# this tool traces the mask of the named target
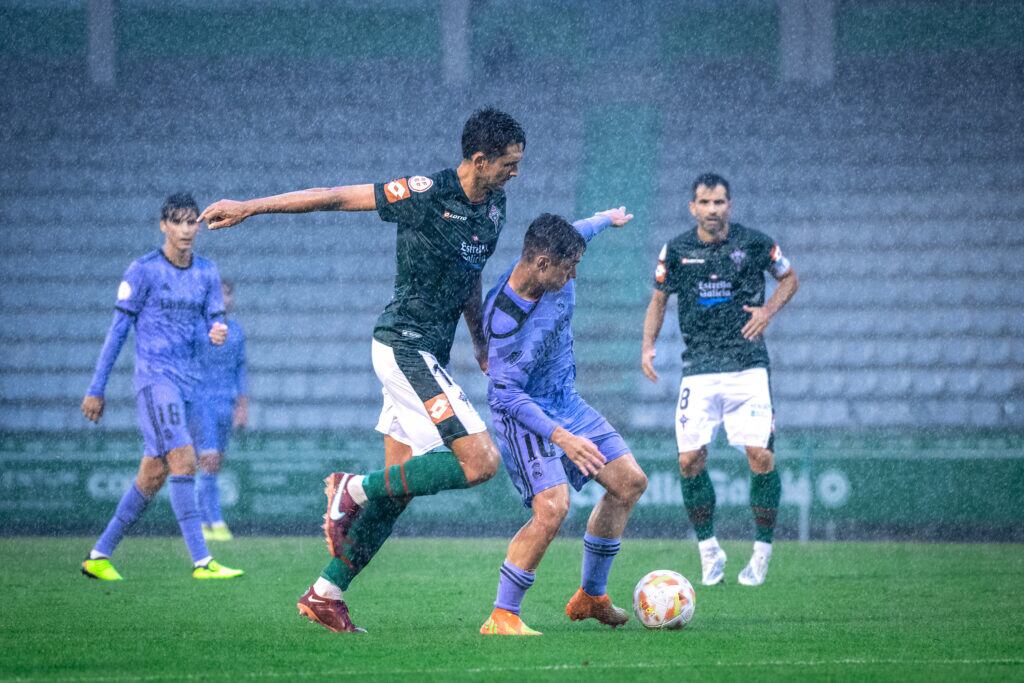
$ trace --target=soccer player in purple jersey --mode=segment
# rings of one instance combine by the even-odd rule
[[[82,573],[93,579],[122,580],[109,559],[128,528],[139,518],[165,481],[169,481],[170,500],[193,563],[194,579],[221,579],[239,576],[244,572],[226,567],[213,560],[204,541],[195,496],[196,455],[193,445],[192,401],[199,374],[198,358],[200,346],[208,341],[223,345],[227,335],[219,275],[214,263],[193,254],[193,244],[199,227],[198,208],[190,194],[181,193],[170,196],[162,207],[160,227],[165,236],[163,247],[131,262],[117,291],[114,319],[106,337],[91,384],[80,407],[85,418],[97,422],[104,411],[104,391],[111,370],[131,327],[135,327],[135,367],[133,381],[145,451],[134,483],[124,494],[110,522],[82,565]]]
[[[596,479],[607,491],[590,515],[585,536],[581,585],[565,608],[571,620],[592,618],[615,628],[628,620],[626,611],[613,605],[607,593],[607,580],[630,512],[646,488],[647,480],[621,436],[601,414],[587,404],[573,388],[576,373],[571,322],[574,309],[576,268],[590,239],[609,226],[622,227],[633,217],[620,206],[573,224],[558,216],[545,213],[530,223],[520,258],[485,298],[484,318],[488,344],[489,403],[504,465],[532,515],[512,540],[500,570],[497,596],[493,611],[479,631],[485,635],[540,635],[520,620],[520,606],[527,589],[534,583],[535,571],[569,511],[569,483],[578,491],[589,479]]]
[[[201,347],[201,360],[202,378],[198,392],[199,452],[199,473],[196,491],[204,538],[208,541],[229,541],[233,537],[222,515],[218,485],[219,474],[232,430],[245,428],[248,421],[248,401],[245,336],[241,326],[234,317],[226,319],[228,334],[225,344],[204,343]],[[233,283],[222,279],[221,287],[226,315],[233,313],[235,299]]]

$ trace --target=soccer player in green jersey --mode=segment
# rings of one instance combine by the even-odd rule
[[[757,530],[752,557],[738,577],[739,584],[753,586],[764,583],[772,551],[772,541],[781,488],[773,453],[774,416],[769,389],[769,358],[762,334],[772,319],[798,290],[798,276],[773,239],[761,232],[730,222],[731,201],[728,181],[714,173],[697,177],[689,207],[698,225],[665,244],[658,257],[653,294],[647,310],[643,328],[642,371],[653,383],[659,379],[652,363],[669,296],[677,295],[679,325],[685,345],[682,376],[675,425],[684,503],[697,535],[704,586],[723,582],[726,557],[714,534],[715,492],[706,468],[707,447],[723,422],[731,445],[745,450],[751,471],[750,502]],[[765,270],[779,282],[774,294],[765,302]]]
[[[473,113],[462,132],[462,160],[458,166],[431,174],[400,177],[387,182],[312,189],[241,202],[222,200],[208,207],[200,216],[213,230],[233,226],[256,214],[325,211],[376,211],[382,220],[397,223],[397,270],[394,295],[378,319],[373,333],[372,358],[374,369],[383,386],[384,405],[376,427],[384,436],[385,468],[363,476],[340,472],[326,478],[328,505],[323,527],[333,559],[298,603],[299,612],[335,632],[359,631],[352,623],[341,595],[390,535],[394,523],[412,497],[478,485],[494,475],[501,457],[482,420],[445,368],[460,315],[465,319],[480,367],[486,372],[487,352],[481,317],[481,271],[493,252],[506,218],[504,184],[517,174],[526,143],[523,129],[511,116],[491,107]],[[451,450],[434,451],[442,445]]]

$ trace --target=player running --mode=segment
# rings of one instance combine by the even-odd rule
[[[160,227],[166,238],[162,247],[132,262],[118,288],[114,318],[101,351],[91,385],[80,407],[85,418],[97,422],[104,411],[104,392],[108,377],[131,327],[135,328],[135,365],[133,381],[145,451],[134,483],[123,495],[111,520],[82,565],[82,573],[91,578],[113,581],[123,579],[109,560],[125,532],[134,524],[163,485],[169,479],[169,498],[193,563],[194,579],[223,579],[241,576],[243,571],[226,567],[213,560],[203,537],[195,499],[196,456],[193,443],[195,389],[200,376],[199,348],[208,342],[223,345],[227,337],[219,274],[214,263],[193,254],[193,245],[199,225],[197,205],[191,195],[182,193],[169,196],[162,208]]]
[[[248,400],[245,337],[242,328],[235,318],[227,318],[228,336],[223,345],[203,344],[201,356],[202,380],[198,394],[200,399],[198,408],[200,441],[198,486],[196,491],[198,507],[201,515],[203,536],[208,541],[230,541],[233,537],[222,516],[218,480],[223,458],[229,442],[232,430],[246,428],[248,420]],[[221,286],[226,316],[234,310],[234,288],[231,282],[222,279]]]
[[[470,487],[490,479],[496,471],[500,457],[483,421],[445,369],[460,315],[465,319],[480,367],[486,371],[487,352],[481,324],[481,270],[493,252],[506,218],[504,184],[517,174],[526,143],[523,129],[511,116],[492,107],[476,111],[465,123],[461,139],[462,159],[458,167],[441,170],[429,176],[415,175],[381,183],[312,189],[243,202],[223,200],[207,208],[200,217],[213,229],[232,226],[255,214],[321,211],[376,211],[382,220],[397,223],[397,271],[393,298],[378,318],[373,335],[371,360],[383,387],[383,406],[376,429],[384,435],[385,469],[363,475],[335,472],[325,479],[328,509],[324,517],[325,536],[333,559],[297,605],[301,614],[335,632],[359,632],[350,619],[342,593],[381,547],[411,497]],[[433,451],[443,445],[451,450]]]
[[[704,586],[723,582],[726,557],[714,534],[713,517],[716,499],[713,485],[706,469],[707,447],[724,421],[730,444],[745,450],[751,471],[750,502],[757,530],[752,557],[738,577],[740,585],[755,586],[764,583],[772,551],[772,539],[782,489],[773,454],[774,417],[769,388],[769,358],[762,334],[770,321],[794,295],[799,286],[797,275],[773,239],[763,233],[729,221],[731,204],[728,182],[720,176],[706,173],[695,180],[690,210],[698,225],[662,246],[655,274],[655,288],[643,322],[642,371],[653,383],[659,379],[654,367],[655,343],[663,323],[668,297],[677,294],[679,325],[685,345],[682,376],[675,425],[684,502],[697,536]],[[765,270],[779,282],[774,294],[765,302]]]
[[[575,272],[588,241],[610,225],[621,227],[632,219],[623,206],[571,224],[559,216],[544,213],[528,226],[520,259],[487,295],[484,312],[485,330],[489,341],[488,374],[490,378],[488,398],[504,464],[532,517],[513,538],[499,573],[497,596],[492,613],[479,630],[483,635],[541,635],[520,620],[520,606],[527,589],[534,583],[536,570],[548,546],[558,532],[570,506],[568,483],[578,490],[593,477],[607,490],[590,515],[583,541],[584,549],[581,586],[566,606],[566,614],[573,620],[592,618],[615,628],[628,620],[626,611],[613,605],[606,591],[607,579],[631,510],[646,488],[647,480],[623,439],[601,414],[587,404],[573,388],[576,372],[571,321],[575,305]]]

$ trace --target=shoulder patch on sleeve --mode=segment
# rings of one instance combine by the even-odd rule
[[[411,191],[419,193],[425,192],[432,187],[434,183],[432,179],[428,177],[420,175],[409,177],[408,182],[408,186]]]
[[[410,196],[408,180],[405,178],[400,178],[384,184],[384,193],[385,197],[389,203],[394,203],[409,198]]]
[[[132,288],[130,284],[126,281],[121,281],[118,287],[117,292],[117,300],[120,301],[126,300],[130,298],[132,293]]]
[[[666,263],[667,253],[667,242],[662,248],[659,254],[658,261],[655,272],[655,278],[658,283],[664,283],[667,273]]]

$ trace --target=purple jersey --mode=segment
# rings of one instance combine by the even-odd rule
[[[109,373],[127,331],[123,319],[128,318],[135,327],[135,368],[133,382],[136,393],[146,386],[170,383],[181,391],[184,397],[190,396],[200,378],[200,351],[208,342],[207,332],[214,322],[223,322],[224,311],[219,274],[213,262],[194,255],[190,266],[183,268],[174,266],[159,249],[138,259],[130,264],[117,291],[115,319],[96,368],[88,394],[102,396]]]
[[[221,346],[213,345],[207,337],[201,345],[200,360],[202,379],[200,384],[202,400],[233,400],[237,397],[247,395],[245,336],[239,323],[232,318],[226,321],[228,327],[227,341]]]
[[[547,439],[559,424],[551,416],[562,417],[562,409],[577,405],[574,384],[576,373],[571,322],[575,304],[575,279],[570,279],[563,288],[555,292],[546,292],[535,302],[526,301],[517,295],[507,283],[513,269],[509,269],[486,297],[483,316],[489,351],[488,368],[489,382],[488,399],[493,410],[505,412],[536,434]],[[602,215],[573,223],[587,241],[612,223]]]

